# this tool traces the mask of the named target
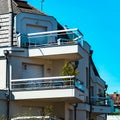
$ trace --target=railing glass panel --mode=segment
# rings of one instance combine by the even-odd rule
[[[60,76],[58,77],[53,77],[39,78],[23,79],[11,80],[11,90],[25,90],[40,89],[52,89],[56,88],[57,89],[70,88],[75,87],[81,90],[82,91],[84,91],[84,85],[79,81],[78,80],[76,81],[74,76]]]
[[[20,47],[41,47],[46,46],[61,45],[76,44],[78,44],[83,45],[83,41],[82,37],[83,37],[82,33],[77,29],[68,29],[66,30],[61,30],[53,31],[41,32],[37,33],[23,34],[19,34],[18,37],[18,42]]]
[[[97,97],[91,97],[91,103],[92,105],[103,106],[101,105],[106,106],[111,106],[111,99],[108,97],[101,97],[95,96]]]

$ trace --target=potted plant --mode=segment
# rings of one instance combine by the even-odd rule
[[[80,71],[76,70],[76,66],[73,62],[67,61],[66,63],[65,61],[64,67],[63,65],[61,75],[64,76],[76,76],[80,73],[78,72]],[[70,82],[68,78],[63,79],[68,81],[65,81],[65,82],[67,85],[70,84],[71,80]]]

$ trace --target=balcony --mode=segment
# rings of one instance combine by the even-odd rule
[[[79,101],[83,101],[84,99],[84,85],[79,81],[77,79],[76,81],[74,76],[60,76],[56,77],[49,77],[39,78],[23,79],[11,80],[11,90],[13,95],[12,99],[18,100],[23,99],[38,99],[50,100],[54,101],[55,100],[59,101],[60,100],[65,101],[67,100],[71,102]]]
[[[112,102],[110,98],[104,97],[91,97],[91,100],[92,112],[100,114],[103,113],[111,113],[112,111]]]
[[[23,116],[21,117],[17,117],[10,119],[13,120],[32,120],[30,119],[35,120],[43,120],[41,119],[48,120],[61,120],[53,117],[47,116]]]
[[[78,60],[78,59],[82,58],[81,53],[83,45],[83,41],[82,34],[78,29],[66,29],[68,30],[63,30],[51,31],[35,33],[23,34],[19,34],[17,38],[18,38],[18,47],[27,48],[28,48],[28,54],[27,52],[28,57],[38,57],[56,59],[74,59]]]

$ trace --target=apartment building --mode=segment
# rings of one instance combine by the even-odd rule
[[[105,81],[101,79],[92,59],[92,52],[91,47],[83,38],[83,34],[77,28],[71,29],[66,29],[52,16],[50,16],[36,9],[30,5],[26,1],[16,0],[0,0],[0,74],[0,116],[4,115],[8,118],[13,118],[17,116],[43,116],[47,114],[49,116],[56,117],[56,119],[67,120],[106,120],[106,114],[111,112],[111,105],[110,99],[106,97],[105,93],[107,88]],[[45,109],[52,106],[52,112],[48,113],[45,113]]]
[[[114,94],[109,94],[109,95],[112,99],[114,102],[114,111],[115,113],[119,113],[120,111],[120,94],[119,94],[116,92],[112,93]]]
[[[113,104],[114,108],[113,106],[113,113],[111,113],[108,115],[107,116],[107,120],[119,120],[120,118],[120,114],[119,116],[120,110],[120,94],[119,94],[116,92],[112,93],[114,94],[110,94],[108,95],[112,98],[114,106]]]

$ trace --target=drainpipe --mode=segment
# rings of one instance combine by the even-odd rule
[[[75,103],[74,106],[74,120],[76,120],[77,116],[77,109],[78,103]],[[75,66],[74,70],[76,70],[78,68],[79,62],[80,61],[75,61]]]
[[[76,119],[77,117],[77,109],[78,103],[75,103],[74,108],[74,120],[78,120]]]
[[[90,69],[91,61],[91,57],[93,53],[93,50],[90,50],[89,57],[89,101],[90,109],[89,116],[89,120],[91,120],[92,109],[91,98],[91,89],[90,91],[91,83],[91,74],[90,76],[91,72]]]
[[[6,89],[7,89],[5,94],[7,99],[7,120],[9,120],[10,116],[9,113],[9,111],[10,107],[9,109],[10,105],[10,87],[9,74],[9,62],[8,57],[9,59],[9,51],[8,50],[4,50],[4,53],[6,61]]]
[[[12,0],[8,0],[8,8],[10,17],[9,26],[9,30],[10,28],[9,32],[9,36],[10,44],[9,46],[13,46],[13,21],[14,23],[13,18],[13,13]]]

